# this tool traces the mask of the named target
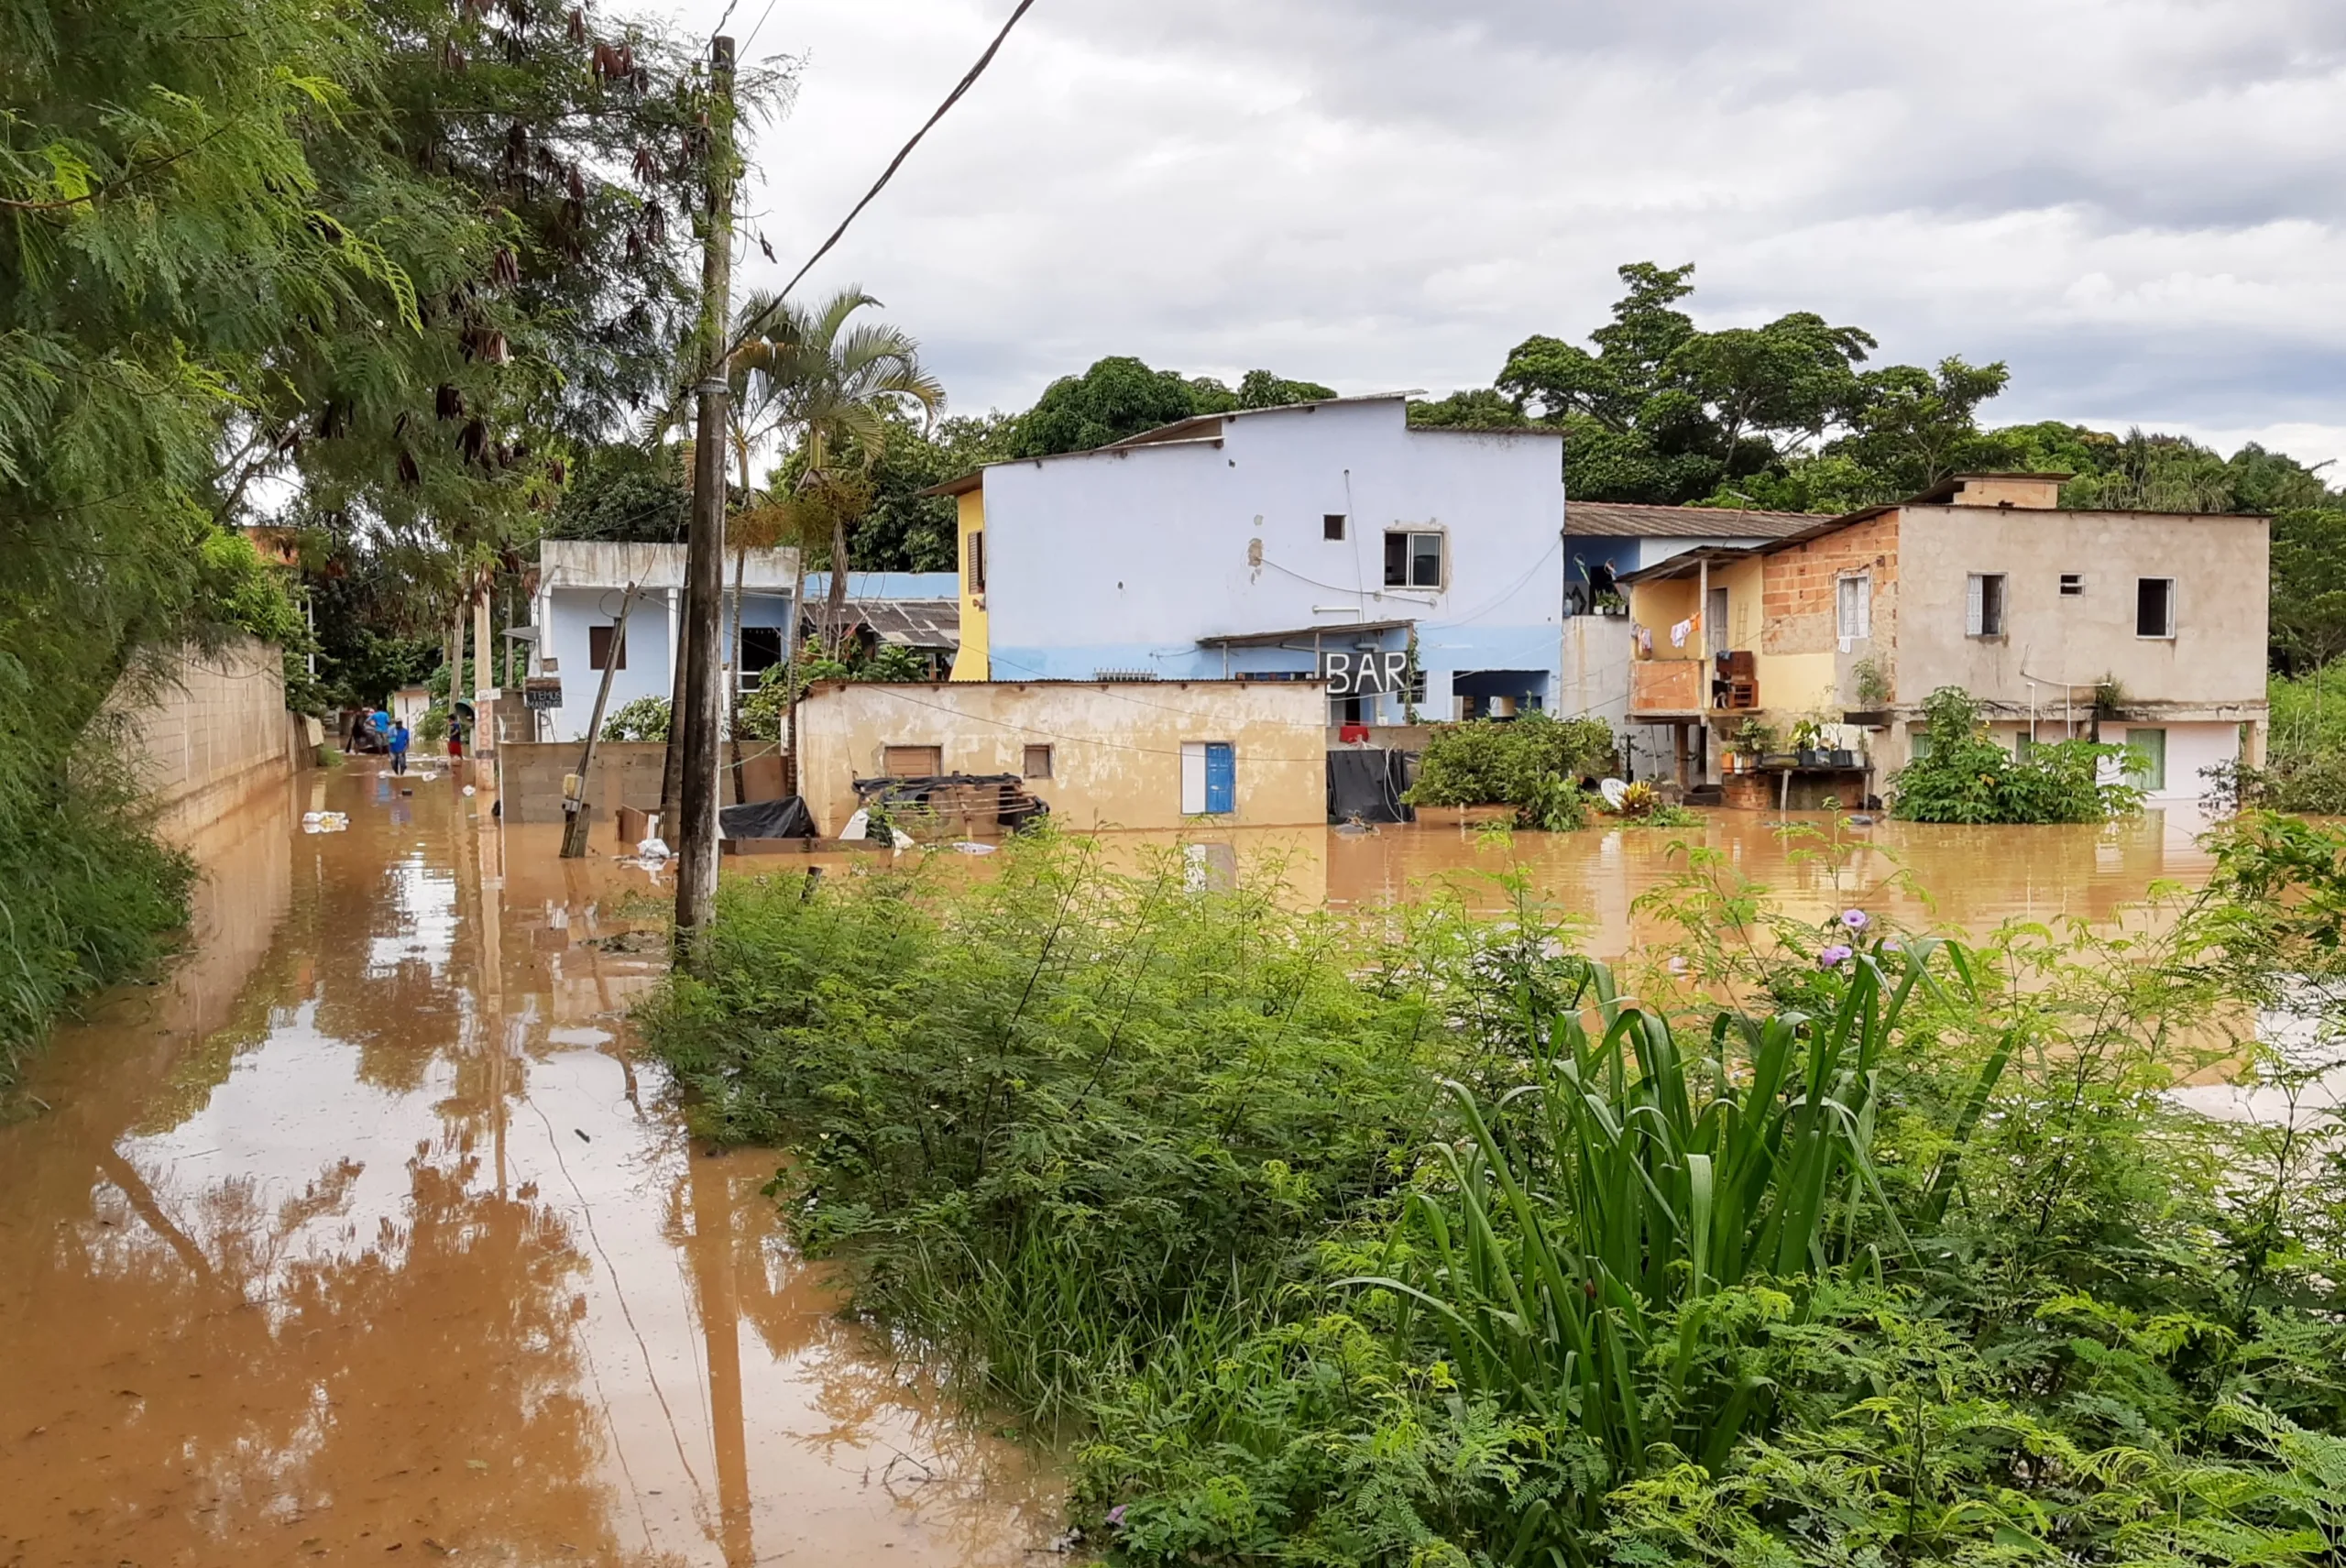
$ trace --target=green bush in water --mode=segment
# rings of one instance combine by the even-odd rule
[[[2099,823],[2139,810],[2143,792],[2124,781],[2124,764],[2139,765],[2139,757],[2125,748],[2077,739],[2037,746],[2020,760],[1985,734],[1973,699],[1962,688],[1950,686],[1935,691],[1924,702],[1929,750],[1891,777],[1893,814],[1913,821],[1956,824]],[[2104,782],[2104,764],[2121,763],[2121,777]]]
[[[2217,879],[2142,935],[2015,925],[1972,948],[1889,935],[1858,910],[1817,925],[1739,926],[1724,912],[1765,906],[1749,886],[1679,889],[1694,983],[1719,974],[1769,1004],[1667,1009],[1621,994],[1527,904],[1486,925],[1438,906],[1342,923],[1283,912],[1266,888],[1198,892],[1178,861],[1125,878],[1063,842],[1007,850],[993,881],[888,874],[814,889],[795,876],[725,890],[718,964],[706,981],[674,981],[645,1019],[715,1132],[794,1148],[779,1193],[800,1238],[847,1260],[857,1303],[963,1373],[972,1398],[1079,1424],[1073,1508],[1113,1561],[1157,1563],[1983,1564],[2335,1565],[2346,1539],[2346,1185],[2335,1140],[2191,1119],[2163,1099],[2178,1041],[2238,1009],[2345,980],[2346,835],[2253,817],[2225,832]]]
[[[1511,720],[1477,720],[1432,728],[1417,778],[1405,798],[1410,805],[1440,806],[1503,804],[1515,806],[1522,826],[1552,829],[1584,827],[1588,812],[1578,787],[1581,778],[1612,773],[1616,765],[1616,743],[1610,727],[1600,719],[1558,719],[1535,709]]]

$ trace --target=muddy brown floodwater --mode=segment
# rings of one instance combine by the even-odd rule
[[[192,845],[206,870],[192,949],[159,986],[127,992],[59,1036],[36,1068],[22,1117],[0,1126],[0,1563],[37,1568],[442,1561],[651,1565],[847,1563],[1022,1563],[1058,1526],[1053,1473],[1029,1451],[951,1416],[918,1372],[839,1315],[823,1276],[787,1248],[762,1186],[777,1165],[772,1153],[709,1154],[685,1138],[653,1069],[627,1055],[624,1009],[658,974],[656,945],[630,936],[628,894],[667,891],[608,858],[559,861],[555,828],[501,828],[444,774],[396,783],[364,762],[301,781],[205,826]],[[1795,910],[1828,911],[1858,898],[1911,922],[1981,928],[2009,917],[2112,916],[2158,879],[2202,880],[2197,820],[2155,816],[2113,828],[1934,829],[1887,824],[1848,834],[1835,856],[1799,852],[1768,818],[1714,812],[1702,828],[1517,836],[1506,850],[1455,828],[1196,835],[1211,861],[1279,853],[1298,898],[1359,906],[1449,881],[1486,906],[1500,896],[1485,874],[1518,862],[1552,905],[1584,917],[1589,950],[1615,956],[1641,939],[1631,902],[1683,869],[1674,843],[1705,842]],[[347,832],[304,834],[301,811],[347,811]],[[792,870],[805,862],[749,860],[728,870]],[[1902,871],[1936,903],[1887,884]]]
[[[616,894],[644,872],[555,858],[555,829],[500,829],[444,776],[398,786],[363,764],[297,783],[204,828],[192,847],[206,868],[193,949],[158,987],[135,991],[58,1036],[35,1070],[29,1115],[0,1127],[0,1563],[48,1568],[359,1562],[652,1565],[849,1563],[1018,1563],[1057,1527],[1050,1475],[1025,1451],[950,1419],[915,1372],[836,1313],[836,1299],[776,1234],[772,1156],[692,1148],[650,1074],[622,1054],[622,1009],[657,973],[615,915]],[[302,834],[298,816],[313,805],[348,812],[347,832]]]

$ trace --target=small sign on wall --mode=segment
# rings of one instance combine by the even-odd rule
[[[1404,651],[1322,652],[1320,656],[1321,674],[1327,682],[1331,697],[1404,693],[1408,684],[1409,654]]]
[[[560,679],[532,675],[525,680],[523,690],[525,707],[531,710],[546,710],[558,709],[564,707],[563,687]]]

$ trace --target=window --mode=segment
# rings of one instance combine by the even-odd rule
[[[770,627],[741,627],[740,630],[740,644],[737,654],[736,671],[740,685],[745,692],[758,689],[765,672],[784,663],[782,629]]]
[[[966,572],[968,589],[971,594],[982,594],[986,588],[986,566],[983,531],[978,530],[966,534]]]
[[[2000,637],[2005,634],[2006,612],[2006,576],[2002,574],[1972,574],[1967,578],[1966,634],[1974,637]]]
[[[2059,594],[2064,597],[2080,597],[2084,591],[2084,579],[2082,574],[2064,573],[2059,576]]]
[[[627,667],[625,641],[616,624],[588,627],[588,663],[591,670],[599,671],[609,668],[624,671]]]
[[[2172,638],[2175,634],[2174,602],[2174,578],[2139,578],[2137,591],[2137,636],[2148,638]]]
[[[1027,744],[1024,749],[1022,773],[1024,777],[1033,779],[1050,779],[1053,775],[1053,761],[1052,747],[1047,744]]]
[[[1181,813],[1186,816],[1232,814],[1234,810],[1234,751],[1232,744],[1222,742],[1184,742],[1181,747],[1180,770]]]
[[[883,748],[883,772],[885,776],[896,778],[941,777],[944,773],[940,745],[890,745]]]
[[[2137,786],[2149,793],[2161,793],[2166,786],[2166,750],[2167,731],[2164,729],[2137,729],[2127,730],[2125,744],[2133,754],[2128,758],[2126,771]]]
[[[1858,574],[1838,578],[1836,584],[1836,636],[1843,640],[1861,640],[1870,638],[1870,574]]]
[[[1443,587],[1443,536],[1441,532],[1393,531],[1385,535],[1385,586],[1438,589]]]
[[[1346,514],[1323,514],[1323,538],[1328,541],[1342,541],[1346,537]]]

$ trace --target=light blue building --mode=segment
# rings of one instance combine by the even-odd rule
[[[611,665],[610,712],[639,697],[670,698],[681,625],[685,546],[675,543],[625,543],[548,539],[541,543],[537,583],[532,604],[532,673],[560,678],[562,705],[541,712],[538,733],[552,741],[583,739],[606,666]],[[742,690],[755,690],[764,671],[784,660],[796,620],[791,602],[798,559],[791,549],[764,549],[726,555],[721,627],[729,644],[725,657]],[[949,629],[959,587],[954,574],[850,573],[850,619],[892,639],[940,623]],[[828,574],[808,573],[805,587],[807,605],[819,615],[828,590]],[[630,582],[639,590],[622,636],[617,620]],[[937,614],[907,616],[910,607],[933,607]]]
[[[1389,394],[1200,416],[1091,451],[997,464],[937,489],[960,499],[962,679],[1330,679],[1332,720],[1395,723],[1554,707],[1563,607],[1562,438],[1555,429],[1485,432],[1410,428],[1404,397]]]

